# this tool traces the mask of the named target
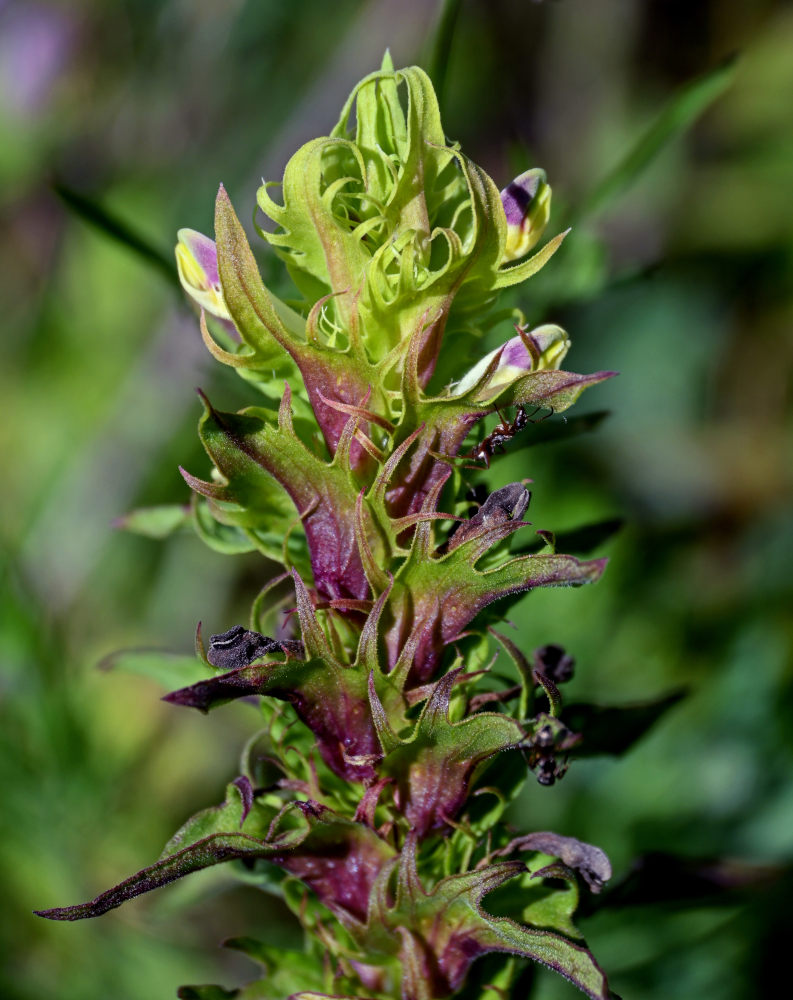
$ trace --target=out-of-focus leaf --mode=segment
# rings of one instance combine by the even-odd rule
[[[295,951],[269,946],[248,936],[224,940],[224,947],[239,951],[264,967],[265,977],[249,984],[239,992],[240,1000],[281,1000],[285,997],[296,996],[323,996],[322,990],[325,984],[324,968],[316,956],[305,951]]]
[[[453,38],[456,24],[461,5],[461,0],[442,0],[436,28],[430,43],[430,50],[428,58],[428,71],[433,83],[439,103],[443,104],[443,96]]]
[[[239,996],[239,990],[233,990],[230,991],[216,985],[201,985],[197,986],[184,986],[179,988],[177,992],[177,997],[181,1000],[228,1000]]]
[[[154,649],[128,649],[114,652],[103,659],[100,663],[100,669],[121,671],[151,678],[170,690],[176,687],[183,686],[214,676],[215,671],[194,656],[182,655]]]
[[[164,253],[154,246],[144,237],[101,205],[97,200],[79,192],[68,186],[56,181],[53,185],[53,190],[69,210],[126,248],[159,271],[175,288],[180,288],[179,278],[173,257]]]
[[[169,504],[135,509],[117,518],[113,523],[114,527],[153,539],[164,539],[176,531],[189,526],[190,518],[190,505]]]
[[[590,704],[573,704],[563,709],[562,718],[566,726],[583,735],[581,743],[572,750],[573,755],[580,757],[608,754],[613,755],[622,755],[649,730],[655,722],[686,695],[687,690],[680,689],[654,701],[641,704],[607,708]]]
[[[554,544],[556,549],[578,556],[590,554],[614,535],[622,528],[625,522],[620,518],[611,518],[585,525],[569,531],[556,534]],[[545,538],[539,537],[512,551],[513,555],[540,551],[546,544]]]
[[[648,130],[611,172],[606,175],[584,201],[576,214],[578,218],[594,215],[605,208],[628,188],[666,145],[687,130],[694,122],[732,83],[736,61],[733,55],[708,73],[688,83],[677,93],[660,113]]]
[[[679,907],[701,905],[734,905],[745,893],[774,883],[792,869],[781,866],[755,864],[731,859],[709,858],[688,858],[664,852],[651,852],[638,857],[626,875],[598,898],[585,900],[587,910],[661,904],[669,904]]]
[[[597,429],[610,414],[607,409],[568,418],[564,420],[538,420],[529,427],[515,436],[508,446],[510,452],[528,448],[540,444],[564,441],[577,436]]]
[[[319,992],[300,992],[291,995],[287,1000],[374,1000],[374,998],[348,995],[317,993]]]
[[[214,517],[207,503],[203,498],[199,498],[192,506],[192,522],[198,536],[211,549],[225,555],[235,555],[255,551],[256,546],[251,538],[240,526],[222,523]]]
[[[556,545],[562,550],[575,555],[587,555],[594,551],[620,531],[626,522],[621,518],[611,518],[579,527],[556,535]]]

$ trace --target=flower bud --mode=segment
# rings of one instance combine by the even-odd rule
[[[178,243],[175,249],[177,265],[180,281],[185,290],[200,307],[210,314],[223,320],[232,320],[224,299],[218,271],[216,243],[212,240],[195,230],[184,228],[178,231]]]
[[[535,168],[525,172],[513,180],[500,194],[507,220],[507,236],[502,263],[507,263],[519,259],[532,249],[542,236],[550,217],[551,189],[546,182],[546,175],[542,169]]]
[[[561,327],[551,324],[547,324],[530,331],[520,329],[517,335],[482,358],[454,387],[453,395],[461,395],[478,386],[475,399],[490,398],[495,390],[508,385],[529,372],[541,370],[557,370],[570,346],[568,335]],[[486,375],[498,355],[498,360],[495,368],[486,379]]]

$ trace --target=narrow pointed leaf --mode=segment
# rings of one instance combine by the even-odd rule
[[[563,709],[562,718],[568,727],[582,734],[583,739],[573,752],[575,756],[620,755],[626,752],[647,733],[652,726],[668,711],[681,701],[688,692],[684,689],[680,689],[658,699],[647,703],[613,707],[605,707],[588,704],[572,704]]]
[[[641,174],[667,144],[689,129],[700,115],[729,88],[734,78],[736,63],[735,57],[730,57],[708,73],[688,83],[672,98],[647,131],[619,163],[597,186],[587,198],[578,213],[578,217],[591,216],[604,209],[624,192]]]

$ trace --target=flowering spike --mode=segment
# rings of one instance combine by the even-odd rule
[[[158,862],[84,905],[44,913],[58,920],[93,916],[188,873],[228,860],[253,862],[246,878],[272,885],[272,866],[281,868],[283,896],[316,946],[298,961],[255,943],[234,944],[263,962],[267,979],[244,993],[302,998],[441,1000],[462,988],[472,961],[489,952],[494,960],[493,990],[513,995],[515,955],[555,968],[591,997],[606,1000],[609,987],[571,919],[578,899],[577,872],[595,890],[611,874],[606,856],[593,846],[547,832],[510,838],[498,820],[517,788],[510,769],[492,768],[489,786],[480,779],[500,753],[548,787],[565,772],[571,752],[599,752],[607,743],[609,710],[563,704],[559,687],[573,668],[560,647],[549,644],[528,657],[492,628],[494,602],[542,586],[580,585],[598,579],[606,562],[556,553],[552,532],[540,529],[548,551],[509,555],[508,540],[524,526],[530,495],[525,482],[492,481],[472,512],[458,460],[488,466],[520,430],[528,444],[533,407],[562,411],[612,372],[580,374],[559,369],[571,343],[560,326],[524,326],[491,350],[475,346],[496,321],[495,293],[536,273],[560,246],[564,232],[533,253],[549,219],[550,190],[540,169],[524,173],[503,190],[445,137],[431,79],[418,67],[395,70],[389,58],[355,88],[330,134],[305,144],[286,164],[279,204],[263,184],[257,202],[275,226],[261,234],[288,269],[298,296],[290,306],[266,288],[244,230],[222,185],[215,202],[215,240],[181,229],[176,253],[181,282],[201,307],[200,331],[209,353],[265,396],[268,404],[226,414],[204,398],[199,430],[212,474],[181,473],[195,493],[191,520],[201,538],[224,553],[255,551],[284,566],[256,596],[249,622],[211,635],[207,651],[196,635],[197,668],[165,701],[205,711],[236,699],[258,700],[265,728],[250,744],[222,805],[198,814],[175,835]],[[485,895],[512,878],[520,884],[507,916],[493,917],[480,907]],[[517,666],[520,683],[504,686],[493,672],[495,636]],[[498,411],[500,422],[466,453],[466,439],[479,421]],[[636,705],[621,713],[645,729],[661,709]],[[295,601],[274,589],[291,577]],[[201,987],[189,995],[229,995],[225,990]],[[494,798],[496,806],[481,808],[481,792]]]

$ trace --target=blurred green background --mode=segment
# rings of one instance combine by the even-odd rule
[[[684,906],[674,902],[598,912],[582,923],[590,944],[624,1000],[731,999],[771,995],[774,966],[784,960],[793,820],[791,385],[793,301],[793,8],[766,0],[548,0],[468,0],[445,5],[456,20],[443,87],[444,128],[503,185],[527,165],[543,165],[555,192],[554,223],[576,226],[550,267],[516,297],[532,321],[557,320],[572,333],[571,369],[617,368],[621,377],[586,394],[575,412],[612,411],[595,431],[561,445],[526,448],[494,462],[493,483],[529,475],[535,480],[532,520],[560,532],[607,517],[625,518],[624,530],[602,549],[613,562],[596,588],[533,593],[511,614],[526,648],[558,641],[579,660],[572,698],[614,704],[650,699],[684,685],[691,691],[625,758],[578,761],[558,787],[528,786],[513,820],[525,828],[557,830],[604,846],[620,876],[646,851],[780,866],[769,886]],[[111,520],[134,506],[187,500],[176,465],[206,470],[195,432],[198,383],[225,409],[252,403],[251,392],[207,356],[169,264],[177,227],[210,231],[217,182],[223,180],[245,221],[261,177],[276,180],[297,145],[329,129],[350,87],[391,49],[396,63],[443,67],[443,39],[433,47],[439,6],[420,0],[131,0],[5,1],[0,3],[0,280],[5,319],[0,368],[3,578],[0,605],[0,880],[0,995],[9,1000],[150,1000],[171,997],[181,982],[243,981],[253,969],[215,944],[244,932],[277,944],[295,940],[295,925],[279,904],[213,870],[94,921],[65,926],[36,919],[30,910],[84,900],[156,857],[169,834],[194,810],[217,800],[257,719],[247,705],[230,705],[206,718],[161,703],[155,682],[96,669],[104,655],[123,646],[154,646],[189,652],[197,619],[213,632],[240,620],[267,572],[259,558],[216,555],[187,533],[161,543],[114,531]],[[728,90],[627,183],[600,186],[691,79],[714,70],[733,52],[740,53]],[[140,254],[84,217],[97,204],[150,249]],[[532,1000],[573,1000],[573,987],[540,972]],[[279,265],[263,250],[262,271],[278,287]]]

